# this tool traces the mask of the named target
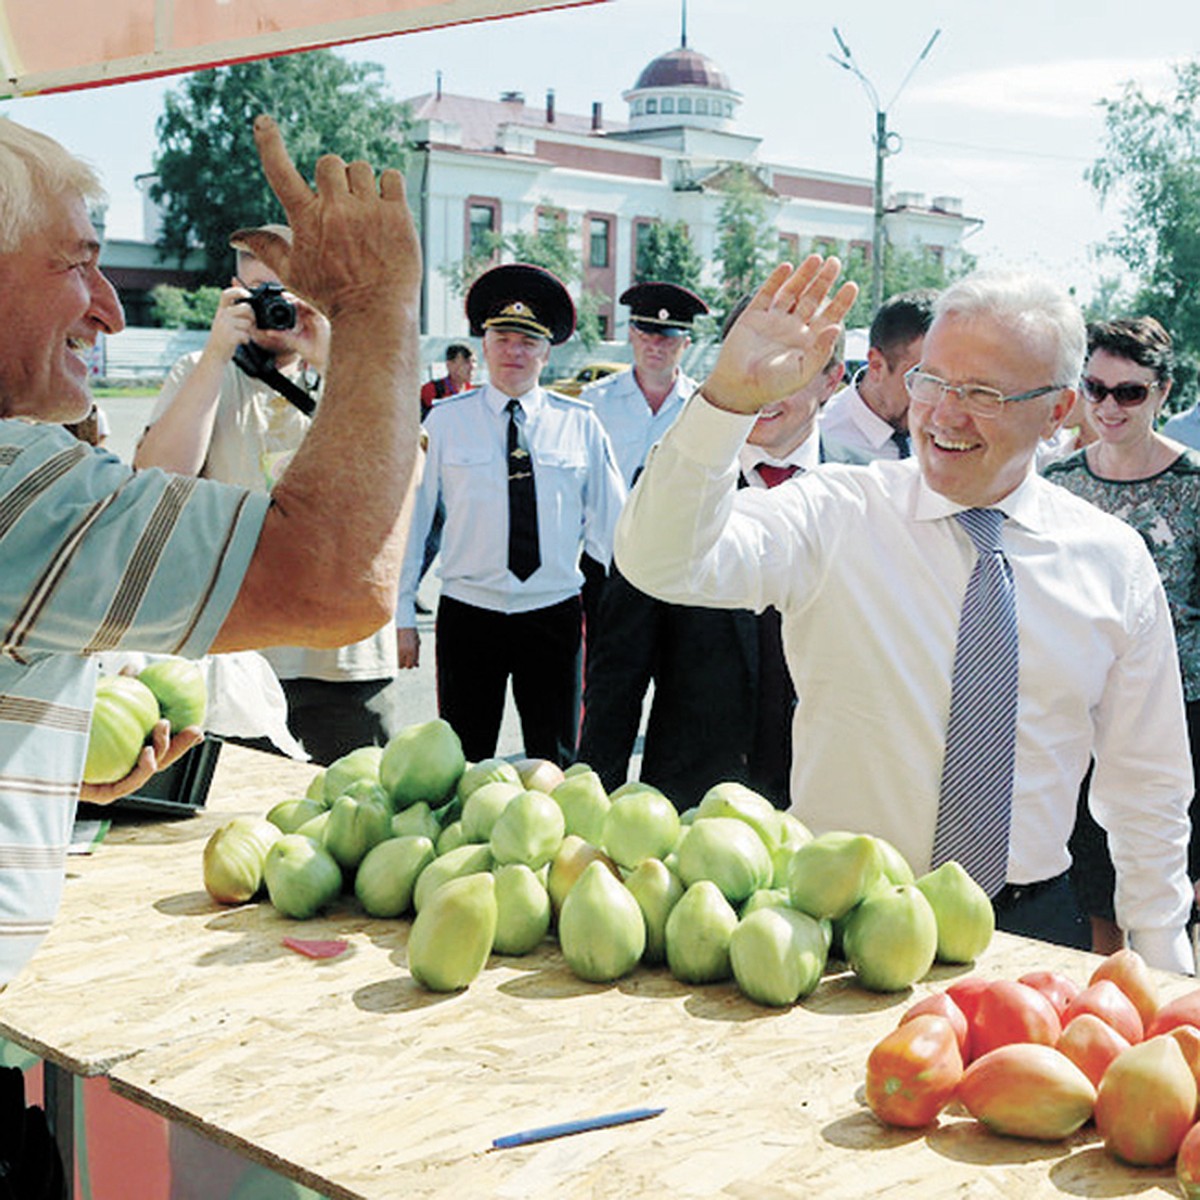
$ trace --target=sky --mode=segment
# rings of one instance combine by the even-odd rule
[[[1120,270],[1096,250],[1122,220],[1119,202],[1101,209],[1083,173],[1103,149],[1103,99],[1118,97],[1130,81],[1152,96],[1167,96],[1173,83],[1172,65],[1200,54],[1200,5],[1194,0],[1144,0],[1138,6],[1112,0],[956,0],[840,0],[688,0],[687,45],[719,63],[743,98],[735,129],[763,139],[758,154],[767,161],[873,179],[875,111],[878,103],[902,145],[884,166],[888,190],[962,197],[965,213],[984,222],[964,243],[984,267],[1045,269],[1088,299],[1100,279]],[[623,93],[651,59],[681,44],[681,0],[613,0],[600,4],[366,41],[338,50],[352,59],[382,64],[391,95],[398,100],[432,90],[440,69],[444,91],[489,98],[517,89],[536,104],[553,88],[559,112],[590,114],[593,101],[601,101],[606,118],[627,118]],[[59,139],[98,167],[110,195],[108,236],[141,237],[141,202],[133,178],[152,169],[155,121],[177,76],[59,95],[26,97],[0,102],[0,112]],[[860,79],[836,64],[835,25],[878,99],[873,101]],[[918,61],[931,36],[941,30],[927,56]]]

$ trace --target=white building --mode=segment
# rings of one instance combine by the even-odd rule
[[[734,163],[749,168],[772,208],[783,254],[795,259],[811,249],[844,253],[855,247],[870,255],[873,229],[873,185],[870,179],[759,159],[760,139],[735,129],[740,98],[717,63],[684,45],[652,60],[623,97],[630,107],[626,124],[605,119],[597,103],[589,117],[558,112],[552,90],[541,105],[528,105],[521,93],[504,93],[497,101],[435,92],[410,99],[415,147],[407,173],[410,200],[418,214],[426,270],[422,298],[422,332],[433,337],[461,337],[467,332],[462,299],[450,281],[455,267],[481,245],[485,234],[535,233],[541,223],[564,220],[584,264],[583,288],[605,297],[600,308],[604,337],[624,341],[626,311],[616,299],[634,279],[640,237],[654,223],[684,221],[701,259],[713,264],[723,189]],[[961,199],[937,195],[928,206],[920,194],[905,192],[887,204],[886,236],[897,247],[922,250],[953,266],[965,234],[982,223],[963,215]],[[711,265],[705,282],[716,282],[716,265]]]

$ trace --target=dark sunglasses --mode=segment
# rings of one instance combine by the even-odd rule
[[[1110,387],[1093,378],[1085,377],[1080,380],[1082,389],[1087,398],[1097,404],[1102,402],[1110,395],[1119,407],[1132,407],[1144,403],[1151,390],[1158,386],[1157,382],[1149,384],[1126,382]]]

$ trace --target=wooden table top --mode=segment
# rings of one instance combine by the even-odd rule
[[[552,940],[527,958],[496,958],[463,994],[434,996],[413,983],[404,959],[409,922],[368,920],[347,900],[316,920],[291,922],[264,903],[222,909],[202,891],[200,854],[211,830],[234,813],[263,813],[277,800],[301,794],[314,768],[226,745],[205,812],[192,820],[121,822],[92,857],[72,860],[60,920],[31,965],[0,997],[0,1033],[78,1074],[107,1074],[115,1090],[337,1200],[457,1196],[525,1198],[707,1196],[746,1198],[876,1196],[1114,1197],[1175,1189],[1170,1171],[1123,1168],[1105,1154],[1090,1126],[1062,1144],[996,1138],[966,1116],[947,1116],[932,1130],[909,1132],[880,1127],[861,1099],[866,1054],[914,998],[966,971],[941,967],[913,991],[890,996],[867,993],[845,976],[828,977],[805,1003],[780,1012],[747,1002],[732,983],[696,987],[679,984],[662,968],[640,970],[611,986],[583,983],[570,972]],[[1014,978],[1031,969],[1058,969],[1085,983],[1095,957],[1000,934],[975,970],[990,978]],[[490,1151],[492,1138],[537,1126],[641,1106],[666,1106],[658,1118],[515,1149]],[[288,936],[347,939],[349,950],[334,960],[310,961],[281,945]],[[1163,976],[1164,998],[1192,990],[1194,980]]]

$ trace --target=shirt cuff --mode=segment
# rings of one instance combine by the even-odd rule
[[[1170,929],[1134,930],[1128,932],[1129,946],[1136,950],[1151,967],[1186,975],[1195,975],[1195,957],[1191,941],[1186,928]]]
[[[756,415],[735,413],[717,407],[710,403],[698,389],[685,405],[669,434],[677,451],[686,457],[717,472],[724,472],[736,468],[739,452],[756,420]]]
[[[415,601],[415,595],[400,595],[396,609],[394,623],[396,629],[417,628]]]

